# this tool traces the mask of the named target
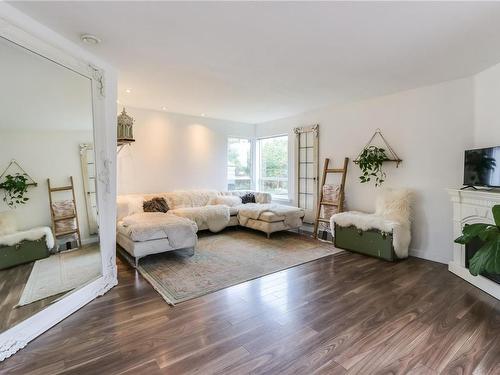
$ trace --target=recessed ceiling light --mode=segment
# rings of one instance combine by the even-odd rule
[[[163,105],[162,110],[166,111],[168,109],[164,106]]]
[[[89,34],[82,34],[80,37],[82,42],[87,43],[85,44],[95,45],[100,43],[101,41],[99,38],[93,35]]]
[[[205,113],[201,113],[201,117],[205,117],[206,116]]]
[[[124,91],[127,93],[131,93],[131,88],[130,90],[129,88]]]

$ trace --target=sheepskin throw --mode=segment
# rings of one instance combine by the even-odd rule
[[[165,199],[161,197],[155,197],[150,200],[146,201],[143,202],[143,208],[144,212],[156,212],[165,213],[167,212],[169,208]]]
[[[254,203],[256,203],[255,196],[253,193],[248,193],[244,195],[241,198],[243,204]]]
[[[219,196],[215,197],[209,199],[208,205],[225,205],[229,207],[233,207],[242,204],[242,200],[240,197],[236,196]]]
[[[408,249],[411,239],[411,213],[412,191],[405,189],[384,189],[378,194],[376,202],[376,213],[370,214],[354,211],[345,212],[333,215],[329,221],[333,229],[335,223],[342,227],[354,226],[359,229],[364,230],[376,229],[386,233],[393,233],[393,245],[395,253],[398,258],[408,258]]]
[[[179,191],[169,192],[161,194],[161,196],[164,196],[168,204],[169,209],[173,209],[191,207],[199,207],[206,206],[211,198],[217,196],[218,192],[214,190],[194,190],[190,191]]]
[[[10,211],[6,211],[4,212],[0,212],[0,236],[14,233],[17,229],[15,217],[14,212]]]
[[[202,207],[188,207],[171,210],[170,212],[178,216],[190,219],[196,223],[198,227],[207,227],[212,232],[218,232],[225,228],[229,224],[230,218],[230,214],[229,207],[222,205],[209,205]]]
[[[52,231],[50,227],[37,227],[28,230],[15,232],[7,235],[0,236],[0,246],[12,246],[26,240],[31,241],[39,240],[45,236],[45,238],[47,249],[51,250],[55,244],[53,235]]]

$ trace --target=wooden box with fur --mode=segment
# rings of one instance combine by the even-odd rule
[[[17,244],[9,246],[0,246],[0,269],[4,269],[41,259],[48,257],[50,254],[46,244],[45,236],[43,238],[36,240],[26,240],[22,241]]]
[[[349,211],[333,215],[330,220],[330,225],[335,231],[335,245],[341,248],[379,257],[388,260],[407,258],[411,237],[411,203],[413,199],[413,193],[407,189],[383,189],[377,194],[375,214],[353,211]]]
[[[338,225],[335,225],[335,232],[334,243],[335,247],[360,253],[366,255],[374,256],[389,261],[394,261],[396,258],[393,245],[393,234],[383,232],[377,229],[373,229],[365,230],[359,229],[354,226],[342,227]]]

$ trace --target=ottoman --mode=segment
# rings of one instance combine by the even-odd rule
[[[246,227],[261,231],[267,234],[268,239],[272,233],[285,230],[296,229],[302,226],[305,213],[303,209],[296,207],[269,203],[265,204],[253,203],[238,205],[238,218],[240,225]]]

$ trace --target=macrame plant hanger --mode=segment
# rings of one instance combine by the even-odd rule
[[[0,182],[2,179],[7,173],[11,167],[17,167],[22,174],[26,176],[31,181],[26,184],[29,186],[37,186],[37,184],[33,178],[25,171],[15,159],[12,159],[8,165],[0,176]]]
[[[389,144],[383,135],[380,129],[381,128],[377,128],[375,132],[372,136],[368,142],[363,148],[362,150],[358,155],[354,162],[357,163],[361,154],[367,147],[371,146],[372,141],[377,137],[377,135],[381,138],[387,149],[390,155],[385,161],[389,161],[396,162],[396,166],[397,168],[402,161],[402,160],[396,153]]]

